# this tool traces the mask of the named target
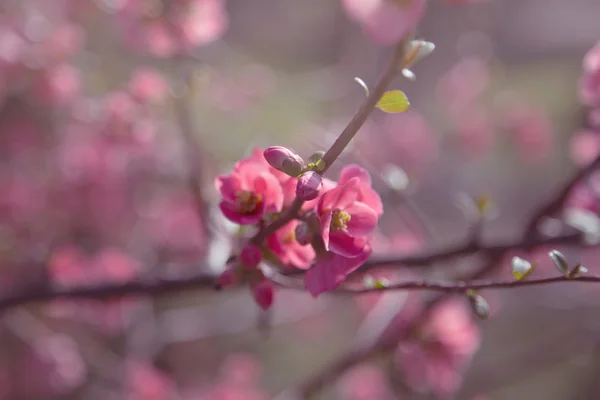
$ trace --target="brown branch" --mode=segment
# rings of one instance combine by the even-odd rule
[[[160,279],[144,281],[135,281],[127,283],[111,284],[106,284],[94,286],[86,286],[70,288],[63,288],[59,289],[47,287],[36,288],[13,293],[0,298],[0,311],[6,310],[12,307],[39,302],[49,301],[57,299],[82,299],[105,300],[126,296],[134,296],[138,295],[157,296],[194,289],[203,288],[215,289],[215,277],[211,275],[196,275],[191,277],[185,277],[174,279]]]

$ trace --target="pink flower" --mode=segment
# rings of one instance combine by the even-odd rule
[[[397,361],[408,385],[419,390],[427,390],[442,398],[450,398],[458,389],[462,379],[461,375],[470,362],[480,343],[480,333],[478,328],[472,320],[471,314],[464,303],[454,300],[449,300],[437,306],[432,312],[431,316],[416,335],[418,340],[401,344],[398,348],[396,355]]]
[[[342,169],[340,174],[339,185],[343,185],[353,178],[358,178],[360,184],[358,190],[357,201],[364,203],[376,212],[379,218],[383,213],[383,205],[379,194],[372,189],[371,184],[371,177],[367,170],[355,164],[350,164]]]
[[[584,57],[583,64],[584,72],[580,82],[580,99],[582,103],[591,106],[600,106],[600,42],[598,42],[595,47],[590,50]]]
[[[342,0],[342,4],[348,14],[349,18],[361,24],[363,30],[366,34],[382,44],[387,45],[393,44],[399,41],[413,30],[422,18],[426,7],[426,0]]]
[[[305,274],[305,287],[315,298],[321,293],[335,289],[339,284],[345,280],[346,276],[361,266],[370,257],[372,250],[370,245],[366,244],[361,253],[356,256],[351,258],[342,256],[331,252],[326,252],[318,256],[315,265]]]
[[[222,175],[216,178],[216,186],[223,198],[219,206],[225,217],[234,222],[243,225],[258,223],[266,212],[275,212],[280,210],[283,204],[283,191],[278,180],[269,170],[267,165],[252,159],[245,159],[236,163],[231,174],[226,176]]]
[[[354,257],[362,253],[367,241],[367,236],[372,233],[377,224],[378,214],[368,204],[358,201],[358,197],[362,194],[361,189],[365,186],[359,177],[355,176],[343,184],[323,194],[317,206],[317,214],[320,222],[321,232],[325,249],[346,257]]]
[[[301,269],[308,269],[315,257],[315,252],[311,245],[302,245],[296,240],[295,231],[299,221],[293,220],[278,230],[267,239],[267,243],[268,247],[284,264],[288,264]]]

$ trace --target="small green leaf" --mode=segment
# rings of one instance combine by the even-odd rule
[[[400,113],[409,110],[410,104],[406,96],[401,90],[396,90],[385,92],[379,101],[376,105],[376,107],[385,112],[390,113]]]

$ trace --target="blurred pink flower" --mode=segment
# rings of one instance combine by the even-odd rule
[[[571,138],[570,151],[571,159],[579,166],[583,167],[589,164],[600,155],[600,132],[586,130],[577,133]]]
[[[426,0],[342,0],[342,4],[349,18],[360,24],[365,33],[379,43],[386,45],[394,44],[402,39],[414,29],[423,17],[426,6]]]
[[[580,81],[580,99],[582,103],[591,106],[600,106],[600,42],[598,42],[585,56],[583,60],[583,74]]]
[[[176,394],[176,388],[175,384],[171,378],[163,372],[154,367],[151,363],[138,359],[128,358],[125,364],[125,389],[124,398],[127,400],[163,400],[171,398]]]
[[[220,38],[228,26],[228,18],[225,8],[225,0],[183,0],[176,2],[168,2],[164,0],[157,0],[151,3],[143,0],[127,0],[124,5],[120,7],[117,14],[123,25],[124,32],[129,42],[134,46],[142,44],[148,52],[157,57],[169,57],[187,52],[199,46],[210,43]]]
[[[436,88],[436,96],[440,106],[447,110],[452,114],[467,115],[478,99],[490,85],[490,68],[487,62],[477,57],[467,57],[461,59],[439,78]]]
[[[133,98],[143,103],[159,102],[166,98],[169,88],[168,83],[163,75],[157,70],[145,67],[140,67],[132,75],[129,82],[129,91]]]
[[[438,305],[432,311],[428,320],[421,326],[412,340],[400,344],[397,350],[396,357],[397,362],[408,384],[416,390],[430,392],[442,398],[451,398],[459,387],[462,380],[462,375],[468,366],[480,343],[480,330],[472,320],[471,314],[465,303],[453,298]]]
[[[495,142],[495,132],[493,124],[487,111],[477,108],[465,112],[459,117],[457,124],[457,132],[460,139],[463,151],[470,156],[485,156],[492,148]]]
[[[342,399],[347,400],[381,400],[389,398],[393,398],[391,393],[386,375],[380,368],[372,365],[364,365],[355,367],[346,373],[340,380],[338,386],[338,390]]]
[[[554,132],[550,118],[542,110],[526,105],[513,105],[502,118],[506,128],[513,139],[522,160],[533,163],[541,161],[547,158],[550,154],[554,145]]]
[[[367,238],[373,231],[377,225],[378,213],[368,205],[357,200],[358,196],[362,194],[361,189],[364,184],[359,177],[355,176],[343,184],[323,194],[317,207],[317,214],[320,222],[321,234],[326,250],[347,257],[353,257],[361,254],[367,242]]]
[[[271,173],[265,164],[252,159],[246,159],[237,162],[230,175],[222,175],[216,178],[216,186],[222,196],[222,200],[219,206],[225,217],[238,224],[255,224],[261,220],[265,212],[279,212],[283,204],[283,192],[280,184],[276,177]]]
[[[30,351],[22,357],[17,359],[14,372],[18,379],[14,384],[22,397],[29,398],[39,398],[49,396],[59,398],[65,396],[81,385],[85,380],[87,373],[86,365],[82,359],[76,342],[66,335],[54,334],[37,339]]]
[[[315,257],[315,252],[311,245],[302,245],[297,242],[295,236],[295,230],[299,222],[297,220],[293,220],[278,230],[267,239],[267,244],[270,251],[283,263],[289,265],[302,269],[308,269],[312,263]]]

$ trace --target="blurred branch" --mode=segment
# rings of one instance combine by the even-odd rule
[[[205,230],[206,237],[210,237],[210,231],[208,227],[210,205],[208,204],[203,195],[202,183],[203,181],[203,165],[202,161],[204,157],[194,135],[194,130],[190,121],[189,103],[189,94],[193,80],[190,73],[186,73],[185,80],[186,92],[176,98],[174,104],[176,119],[180,129],[184,142],[189,173],[188,180],[189,187],[195,203],[196,210],[199,220],[200,226]]]
[[[438,303],[451,294],[468,289],[465,283],[450,284],[460,289],[449,289],[450,285],[435,284],[444,294],[429,302],[425,310],[407,329],[404,325],[396,328],[390,323],[377,339],[365,345],[356,347],[301,383],[298,387],[283,393],[278,399],[284,400],[295,398],[309,399],[322,389],[327,383],[336,379],[352,367],[377,356],[389,352],[412,332],[412,328],[428,317],[429,311]],[[573,176],[556,196],[533,213],[524,231],[522,242],[532,241],[531,247],[535,246],[534,242],[538,225],[546,217],[560,211],[563,207],[572,189],[600,166],[600,155],[590,164]],[[489,257],[487,262],[479,269],[461,281],[472,282],[492,272],[499,261],[510,248],[499,248],[495,251],[488,253]],[[544,284],[567,280],[563,277],[526,281],[510,281],[511,285],[525,283],[529,285]],[[490,282],[476,282],[471,284],[473,289],[499,287],[509,282]],[[464,246],[464,250],[454,249],[457,253],[448,252],[451,256],[469,253],[468,248],[471,246],[478,247],[478,241],[471,240]],[[599,277],[585,277],[594,282],[600,281]],[[410,286],[416,283],[412,282],[403,284]],[[383,265],[388,264],[390,260],[384,260]],[[580,240],[577,236],[572,240]],[[530,248],[523,244],[523,248]],[[401,289],[408,290],[407,286]]]
[[[557,194],[535,212],[525,230],[525,236],[535,235],[539,224],[545,217],[549,216],[561,211],[570,193],[575,186],[579,184],[600,167],[600,155],[595,160],[584,168],[580,169],[561,189]]]

